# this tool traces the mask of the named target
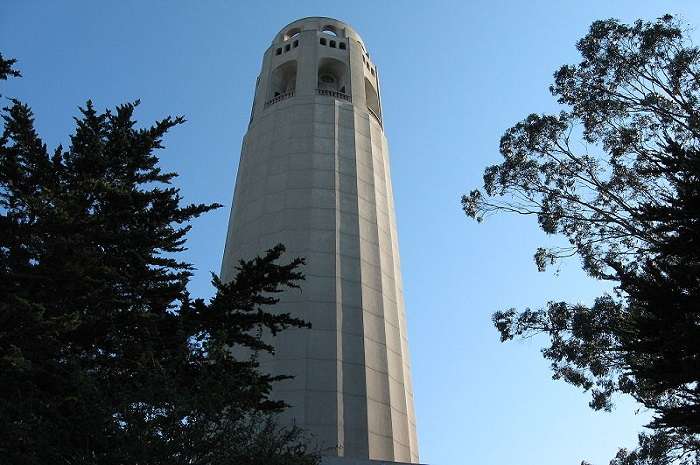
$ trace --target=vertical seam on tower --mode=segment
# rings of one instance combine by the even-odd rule
[[[359,212],[359,203],[356,199],[357,213],[358,218],[356,223],[359,252],[360,266],[360,277],[359,290],[360,310],[359,315],[361,322],[362,334],[360,340],[362,346],[361,348],[363,372],[365,407],[364,413],[366,422],[365,425],[366,430],[363,439],[367,447],[368,459],[371,456],[370,447],[369,408],[368,404],[367,381],[367,366],[365,340],[364,334],[365,324],[364,322],[365,304],[362,288],[362,265],[363,261],[362,240],[359,223],[360,219]],[[364,120],[360,117],[355,107],[352,107],[353,129],[353,150],[355,166],[354,169],[354,176],[356,192],[359,193],[360,187],[360,181],[358,173],[358,159],[357,138],[358,118],[364,124]]]
[[[337,396],[336,400],[337,404],[337,439],[336,450],[339,456],[344,456],[344,442],[345,438],[344,415],[343,353],[343,310],[342,287],[342,276],[340,264],[340,197],[339,174],[338,166],[339,160],[339,150],[340,150],[338,133],[339,123],[339,115],[337,103],[335,101],[333,106],[334,116],[334,158],[335,168],[334,172],[335,194],[336,223],[335,232],[335,244],[336,298],[336,370]]]
[[[390,177],[388,160],[384,156],[383,160],[384,166],[384,178],[387,194],[387,214],[389,222],[388,226],[392,261],[397,317],[399,328],[399,349],[401,353],[401,377],[403,386],[406,415],[406,423],[408,436],[409,456],[409,460],[413,460],[413,455],[416,448],[413,442],[413,438],[411,432],[411,422],[409,408],[410,399],[408,395],[409,391],[409,385],[404,368],[404,365],[408,356],[404,351],[403,337],[406,330],[405,320],[401,315],[401,303],[403,303],[403,294],[398,285],[400,269],[397,262],[399,252],[394,250],[394,242],[397,229],[393,215],[390,213],[394,212],[393,189]],[[401,301],[399,301],[399,293],[401,293]],[[411,397],[412,395],[412,386],[410,386]],[[398,245],[397,237],[396,241]]]
[[[379,261],[379,282],[380,294],[382,297],[382,315],[384,335],[384,347],[386,359],[387,387],[388,391],[387,396],[389,400],[388,409],[390,423],[389,430],[391,441],[392,455],[391,459],[396,460],[395,438],[393,428],[393,416],[391,398],[391,389],[390,385],[391,381],[389,375],[390,370],[389,365],[389,352],[386,333],[387,325],[386,308],[384,296],[384,288],[382,276],[382,262],[381,245],[379,224],[379,214],[377,204],[377,191],[375,161],[375,156],[373,148],[372,117],[368,114],[369,143],[369,149],[371,158],[372,170],[372,185],[374,192],[374,201],[375,225],[377,233],[377,243],[376,247]],[[381,147],[381,154],[383,159],[384,152],[383,147]]]

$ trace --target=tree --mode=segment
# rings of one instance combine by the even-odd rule
[[[461,199],[465,214],[479,221],[499,211],[535,216],[544,233],[565,236],[570,246],[536,250],[535,261],[540,271],[566,257],[579,256],[584,270],[592,277],[613,283],[615,291],[597,298],[592,306],[551,301],[543,308],[518,312],[513,309],[496,312],[492,318],[504,341],[542,333],[550,337],[550,345],[541,352],[551,363],[554,376],[592,393],[591,408],[610,411],[614,393],[629,394],[654,413],[650,434],[642,433],[637,451],[621,450],[611,464],[699,463],[700,459],[700,50],[691,44],[681,22],[668,15],[653,22],[638,21],[629,26],[614,20],[595,21],[577,47],[583,57],[579,64],[563,66],[555,74],[550,90],[564,108],[558,115],[533,114],[506,131],[499,144],[503,162],[485,169],[484,192],[475,189]]]
[[[163,136],[185,119],[168,117],[147,128],[137,128],[133,115],[138,102],[118,106],[115,111],[97,112],[90,101],[81,110],[67,151],[60,146],[50,153],[36,132],[30,107],[14,99],[3,111],[4,130],[0,139],[0,377],[0,453],[5,464],[71,463],[138,464],[313,464],[318,462],[300,429],[278,427],[273,418],[285,405],[268,399],[271,383],[281,379],[261,373],[255,361],[234,359],[231,348],[239,345],[257,351],[272,351],[272,347],[255,335],[263,330],[275,334],[287,328],[309,326],[302,320],[270,310],[282,290],[299,288],[302,258],[280,263],[284,248],[280,245],[249,261],[240,261],[236,278],[227,284],[212,276],[216,294],[211,300],[191,299],[186,288],[194,267],[179,259],[192,219],[220,206],[216,204],[183,205],[179,190],[171,185],[177,174],[160,171],[155,151],[163,148]],[[11,60],[2,62],[3,73],[12,75]]]
[[[0,80],[5,80],[9,77],[20,77],[21,73],[17,70],[12,67],[16,63],[16,59],[4,59],[0,52]]]

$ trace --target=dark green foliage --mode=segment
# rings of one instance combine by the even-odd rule
[[[219,205],[182,205],[178,189],[170,184],[176,175],[160,171],[155,151],[162,148],[162,138],[170,128],[183,122],[182,118],[167,118],[146,129],[138,129],[132,115],[137,103],[119,106],[114,112],[97,113],[90,101],[82,111],[67,151],[60,147],[50,153],[34,129],[32,113],[28,106],[14,99],[4,111],[4,131],[0,139],[0,393],[0,462],[13,464],[82,463],[119,464],[312,464],[318,461],[304,446],[304,436],[297,428],[277,428],[272,415],[284,406],[266,399],[272,382],[281,378],[260,373],[255,362],[233,358],[232,346],[268,351],[272,348],[253,335],[264,329],[274,334],[289,327],[304,327],[308,324],[287,314],[271,313],[269,307],[277,302],[276,293],[299,286],[301,258],[279,264],[284,248],[280,245],[255,260],[240,263],[238,277],[226,285],[213,277],[216,294],[210,301],[190,298],[186,290],[193,266],[177,258],[190,228],[188,222]]]
[[[638,451],[621,451],[611,464],[696,463],[700,457],[700,51],[684,37],[681,23],[668,15],[652,23],[639,21],[629,26],[614,20],[597,21],[578,44],[583,60],[577,65],[564,66],[556,72],[551,91],[567,109],[556,115],[531,115],[504,133],[500,147],[504,162],[486,169],[484,177],[485,195],[476,190],[461,199],[466,214],[480,221],[491,213],[504,211],[536,216],[542,230],[549,234],[563,234],[571,247],[537,250],[534,257],[540,271],[562,258],[574,255],[581,257],[583,268],[593,277],[615,283],[615,294],[599,297],[592,306],[554,302],[538,310],[496,312],[493,319],[503,341],[543,333],[550,337],[551,344],[542,353],[551,362],[555,377],[592,392],[591,408],[610,410],[612,394],[629,394],[653,412],[652,435],[641,435]]]
[[[309,447],[301,440],[307,440],[296,427],[280,427],[272,416],[259,413],[253,413],[233,423],[221,434],[204,438],[204,443],[200,449],[205,452],[199,463],[206,463],[210,465],[317,465],[320,461],[317,455],[309,453]]]
[[[20,77],[21,73],[17,70],[12,67],[16,62],[16,59],[4,59],[0,52],[0,80],[5,80],[9,77]]]

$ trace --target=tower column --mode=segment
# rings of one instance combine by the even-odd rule
[[[283,417],[312,433],[331,463],[352,464],[391,462],[419,463],[397,235],[386,138],[383,129],[378,74],[361,38],[349,25],[330,18],[312,17],[295,21],[279,31],[264,55],[262,69],[257,82],[250,124],[243,142],[221,274],[224,280],[233,279],[238,260],[253,257],[282,242],[290,254],[308,259],[301,291],[289,290],[271,311],[289,312],[313,324],[310,330],[287,330],[271,340],[277,350],[274,355],[260,354],[261,368],[269,373],[295,376],[274,386],[272,396],[291,405]]]

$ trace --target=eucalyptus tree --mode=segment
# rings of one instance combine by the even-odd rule
[[[638,21],[628,25],[613,19],[593,22],[587,35],[576,44],[582,58],[578,64],[560,67],[549,90],[563,108],[558,114],[532,114],[506,131],[500,142],[501,163],[485,169],[483,190],[473,190],[461,199],[465,213],[478,221],[499,212],[536,216],[540,228],[547,234],[564,236],[567,246],[537,249],[534,256],[539,271],[570,256],[579,256],[584,270],[593,278],[612,282],[615,290],[594,300],[592,305],[550,301],[538,309],[497,311],[492,317],[503,341],[544,333],[551,342],[541,353],[551,364],[554,377],[591,392],[591,408],[610,411],[615,393],[628,394],[652,411],[651,432],[641,434],[637,450],[621,450],[611,464],[698,463],[700,455],[700,50],[691,43],[685,24],[668,15],[651,22]]]

